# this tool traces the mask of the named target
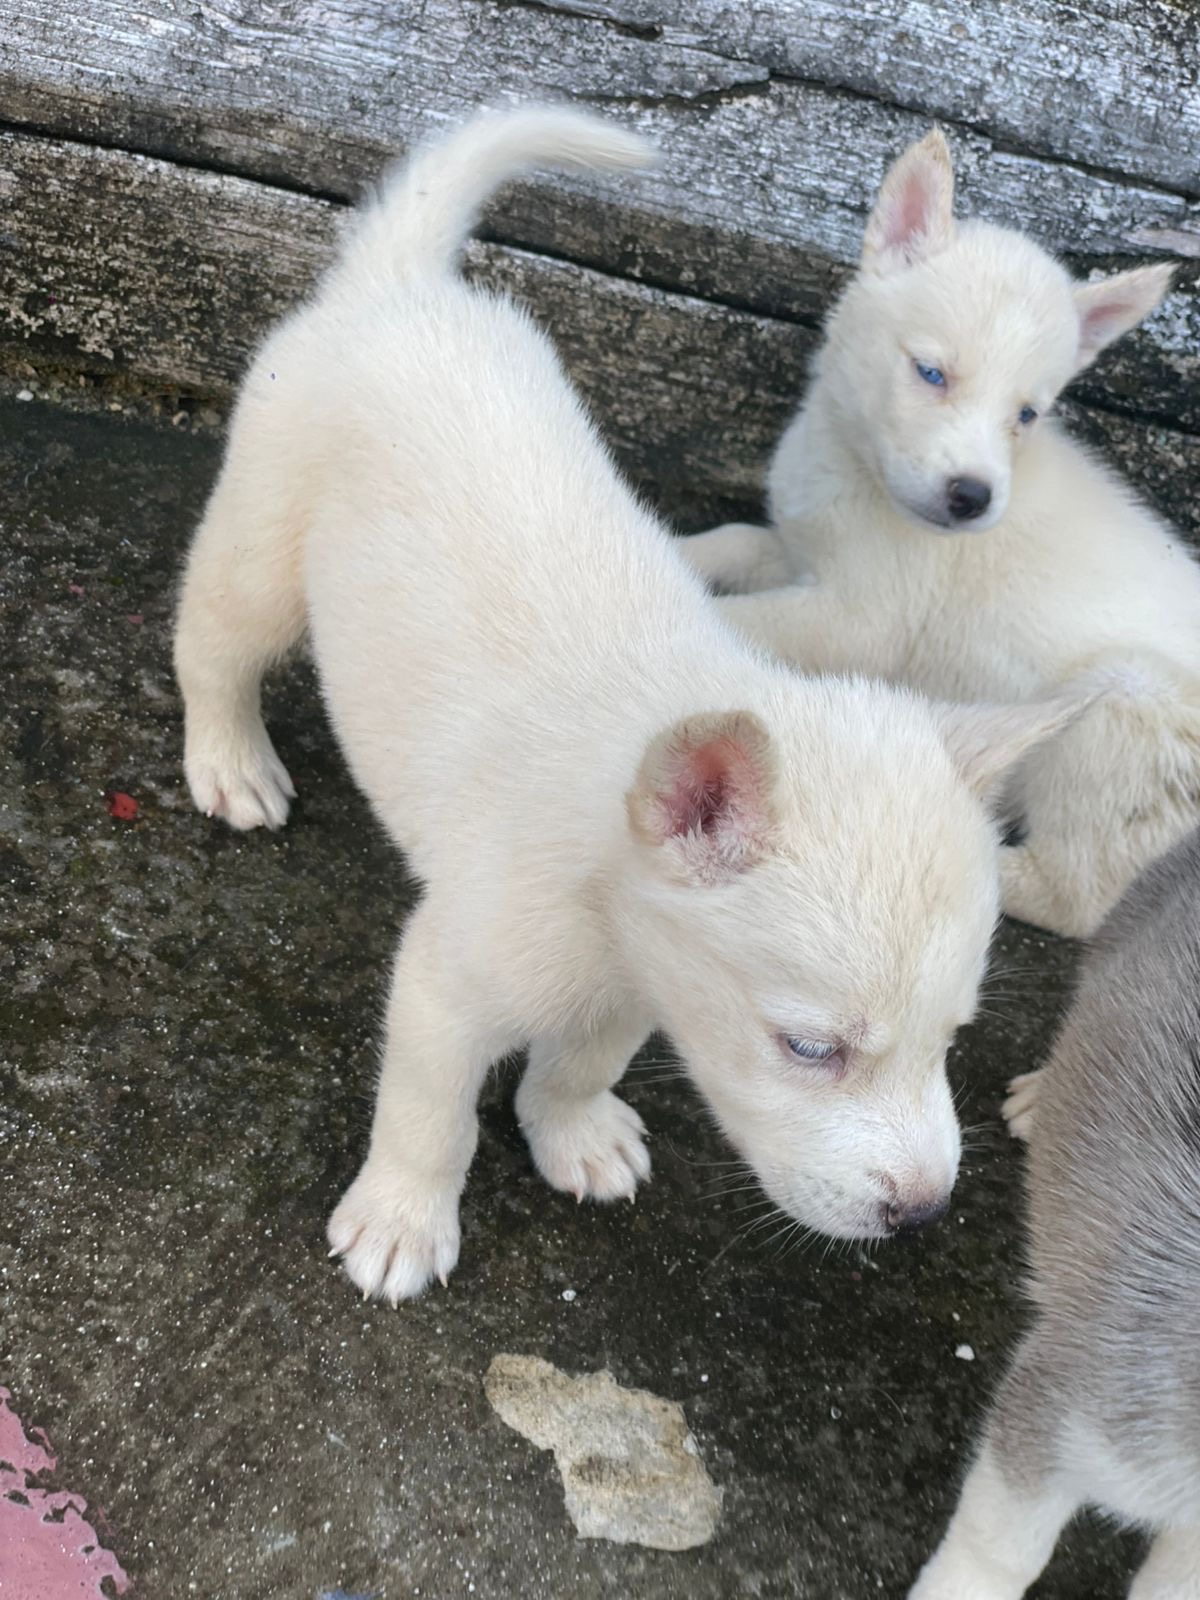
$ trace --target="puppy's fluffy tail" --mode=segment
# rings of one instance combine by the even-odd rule
[[[650,165],[657,158],[654,146],[639,135],[594,115],[566,107],[533,106],[481,113],[456,130],[419,148],[386,179],[378,198],[361,213],[350,234],[335,276],[345,272],[394,280],[396,276],[435,278],[452,271],[465,241],[490,194],[505,181],[535,166],[602,169],[627,169]]]

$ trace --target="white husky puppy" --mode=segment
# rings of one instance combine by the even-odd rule
[[[952,700],[1011,700],[1039,696],[1073,679],[1107,684],[1111,692],[1063,737],[1040,748],[1019,768],[1007,802],[1026,839],[1002,853],[1002,906],[1015,917],[1070,935],[1089,934],[1139,870],[1200,819],[1200,572],[1169,528],[1120,481],[1045,416],[1064,385],[1106,345],[1150,313],[1168,287],[1172,269],[1156,265],[1080,286],[1042,249],[1020,234],[979,221],[954,223],[952,166],[943,136],[935,132],[908,150],[890,170],[868,225],[861,268],[833,312],[805,402],[780,442],[768,475],[770,530],[734,524],[684,542],[689,559],[718,587],[746,590],[780,581],[780,564],[813,585],[728,600],[726,613],[753,637],[804,669],[867,671]]]
[[[535,161],[622,168],[648,159],[640,138],[573,110],[529,109],[484,117],[414,157],[361,218],[317,295],[270,336],[244,383],[223,469],[189,555],[175,655],[186,707],[186,773],[197,806],[241,829],[283,823],[293,789],[261,722],[261,674],[309,629],[330,715],[357,781],[427,887],[397,953],[370,1153],[330,1223],[329,1239],[358,1287],[396,1300],[449,1273],[459,1254],[458,1201],[477,1139],[476,1098],[490,1062],[529,1043],[517,1108],[539,1172],[556,1188],[601,1200],[629,1195],[650,1170],[639,1117],[610,1091],[650,1030],[665,1028],[724,1127],[782,1208],[835,1235],[882,1236],[918,1226],[946,1206],[960,1148],[942,1057],[955,1028],[971,1015],[998,904],[995,836],[980,798],[1000,772],[1076,708],[934,709],[910,693],[854,681],[809,682],[761,657],[725,623],[668,534],[624,486],[542,332],[511,302],[462,283],[453,267],[475,213],[495,184]]]
[[[1078,991],[1042,1080],[1030,1131],[1028,1190],[1033,1321],[1000,1392],[947,1536],[912,1591],[910,1600],[1018,1600],[1044,1567],[1067,1520],[1086,1502],[1153,1531],[1155,1543],[1130,1592],[1130,1600],[1200,1600],[1200,833],[1195,833],[1142,876],[1109,919],[1084,964]]]

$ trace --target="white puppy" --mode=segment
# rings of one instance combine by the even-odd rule
[[[879,1237],[918,1226],[946,1206],[960,1145],[942,1058],[955,1028],[971,1015],[997,910],[995,835],[980,798],[1002,770],[1076,707],[935,710],[910,693],[857,681],[810,682],[762,658],[725,623],[669,535],[622,484],[546,339],[519,308],[457,279],[454,258],[478,208],[496,183],[534,161],[630,167],[649,153],[635,136],[575,111],[539,109],[483,117],[415,158],[362,217],[318,294],[270,337],[245,380],[223,470],[189,556],[175,658],[186,705],[186,771],[196,805],[240,828],[283,823],[292,789],[260,719],[260,676],[309,628],[331,717],[355,776],[427,887],[397,954],[370,1153],[330,1223],[329,1238],[357,1286],[396,1300],[449,1273],[459,1254],[458,1200],[477,1140],[476,1097],[490,1062],[529,1043],[517,1108],[538,1169],[553,1187],[602,1200],[630,1194],[650,1169],[638,1116],[610,1091],[650,1030],[665,1028],[728,1134],[783,1209],[837,1235]]]
[[[904,153],[887,176],[867,230],[862,265],[831,317],[805,404],[782,438],[769,472],[770,530],[733,524],[685,542],[686,554],[711,582],[733,591],[778,582],[781,560],[810,585],[726,601],[729,618],[789,661],[811,670],[862,670],[953,700],[1014,700],[1044,695],[1071,680],[1089,680],[1111,691],[1063,737],[1038,749],[1016,774],[1007,807],[1025,826],[1025,842],[1002,853],[1003,908],[1018,918],[1067,934],[1088,935],[1144,865],[1200,820],[1200,572],[1167,526],[1045,415],[1064,385],[1107,344],[1146,316],[1167,289],[1172,269],[1154,265],[1080,287],[1039,247],[1020,234],[978,221],[955,226],[950,152],[936,132]]]

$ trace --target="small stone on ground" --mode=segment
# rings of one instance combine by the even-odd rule
[[[484,1381],[486,1396],[503,1421],[540,1448],[552,1450],[563,1481],[567,1510],[580,1536],[642,1545],[661,1550],[686,1550],[706,1542],[716,1529],[722,1497],[705,1468],[681,1406],[640,1389],[622,1388],[607,1370],[574,1378],[538,1358],[501,1354],[492,1361]]]

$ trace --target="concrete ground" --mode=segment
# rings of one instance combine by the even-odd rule
[[[362,1303],[325,1253],[323,1221],[364,1150],[384,974],[414,888],[354,790],[330,738],[309,669],[293,669],[270,695],[269,720],[301,795],[285,833],[241,838],[193,813],[181,784],[179,712],[168,659],[174,573],[218,458],[215,439],[114,415],[71,414],[40,401],[0,403],[2,522],[0,875],[3,1032],[0,1375],[25,1423],[45,1427],[59,1456],[59,1480],[85,1496],[139,1596],[156,1597],[476,1596],[795,1597],[829,1600],[899,1597],[944,1525],[976,1420],[1020,1325],[1019,1157],[997,1121],[1004,1080],[1041,1058],[1071,964],[1069,949],[1019,927],[1005,928],[985,1014],[961,1039],[952,1065],[972,1143],[950,1219],[925,1238],[867,1256],[855,1249],[779,1245],[751,1193],[723,1193],[727,1152],[661,1049],[632,1074],[627,1091],[651,1129],[655,1179],[632,1207],[584,1208],[547,1190],[533,1173],[511,1111],[512,1072],[498,1074],[485,1100],[481,1145],[465,1198],[463,1259],[448,1288],[394,1311]],[[487,1405],[481,1377],[498,1352],[541,1355],[571,1373],[607,1368],[621,1381],[682,1403],[725,1507],[712,1543],[680,1555],[576,1538],[553,1461],[506,1427]],[[1038,1595],[1051,1600],[1116,1600],[1135,1551],[1126,1539],[1090,1522],[1070,1534]],[[136,820],[109,816],[109,791],[137,800]]]

